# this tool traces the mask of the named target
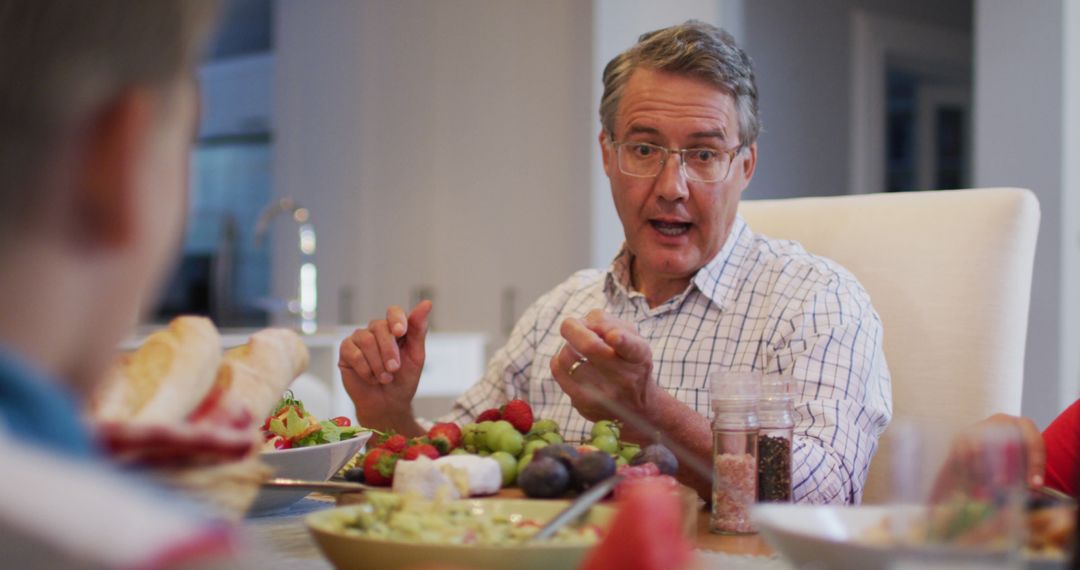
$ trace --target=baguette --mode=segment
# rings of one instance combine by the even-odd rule
[[[262,330],[254,333],[246,344],[227,351],[217,373],[217,387],[223,388],[227,398],[244,406],[253,418],[259,421],[266,417],[280,399],[282,393],[289,384],[308,367],[310,353],[298,334],[288,329],[276,328]]]
[[[129,421],[139,423],[181,423],[197,407],[214,384],[221,359],[221,340],[217,329],[209,319],[203,317],[183,316],[173,320],[166,329],[151,334],[137,350],[121,357],[99,390],[91,400],[91,416],[97,421]]]

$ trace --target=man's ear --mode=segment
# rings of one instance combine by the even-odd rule
[[[612,146],[608,144],[609,140],[609,136],[606,129],[602,129],[598,137],[598,141],[601,147],[601,152],[603,163],[603,167],[605,172],[610,179],[611,175],[611,171],[610,169],[614,156],[609,156],[609,152],[614,150]]]
[[[126,90],[111,100],[90,121],[81,141],[80,158],[75,174],[73,219],[76,225],[75,237],[85,246],[110,248],[123,247],[134,239],[141,156],[146,156],[144,146],[150,143],[156,99],[148,90]]]
[[[748,186],[754,174],[756,167],[757,148],[756,142],[748,146],[744,154],[744,158],[741,162],[742,173],[744,180],[744,190],[746,186]]]

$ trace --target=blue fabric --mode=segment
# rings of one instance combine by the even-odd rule
[[[9,350],[0,347],[0,427],[24,444],[44,448],[60,454],[72,457],[91,458],[99,454],[86,426],[82,421],[82,416],[74,398],[62,389],[61,384],[49,377]]]

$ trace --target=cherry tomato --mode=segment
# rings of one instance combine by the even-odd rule
[[[274,445],[275,449],[281,450],[288,449],[292,448],[292,441],[288,439],[282,438],[275,441]]]
[[[351,420],[347,417],[343,416],[339,416],[330,420],[339,427],[351,427]]]

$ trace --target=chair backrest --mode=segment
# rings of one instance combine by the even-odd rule
[[[946,426],[973,423],[994,413],[1020,414],[1026,333],[1039,209],[1034,193],[1024,189],[1001,188],[750,201],[741,202],[740,212],[757,234],[798,241],[810,252],[835,260],[854,274],[867,289],[884,325],[884,347],[893,382],[894,420]],[[881,502],[889,499],[890,444],[884,437],[871,467],[864,492],[864,502]]]

